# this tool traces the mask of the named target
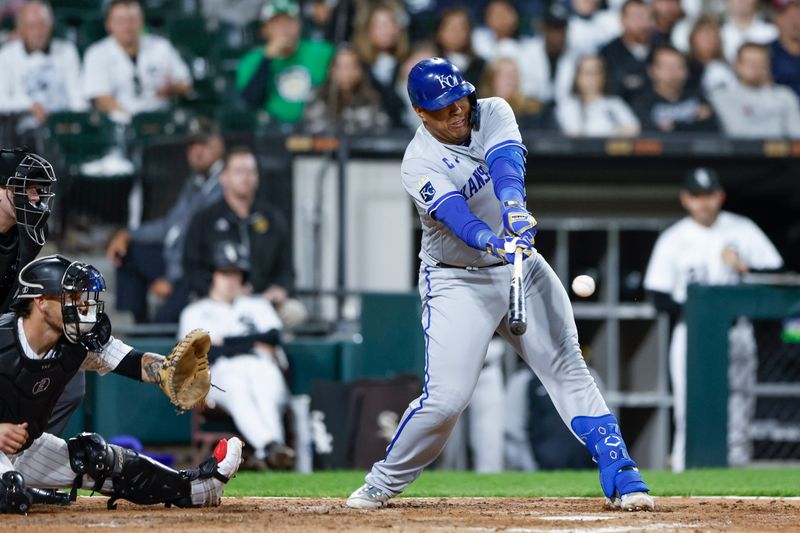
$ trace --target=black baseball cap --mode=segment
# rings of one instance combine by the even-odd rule
[[[212,265],[215,270],[237,270],[247,274],[250,269],[250,262],[248,257],[239,244],[233,241],[220,241],[215,243],[212,255]]]
[[[682,189],[693,195],[708,194],[723,190],[719,178],[718,173],[713,169],[706,167],[698,167],[689,171],[686,177]]]
[[[204,143],[213,138],[221,137],[221,133],[216,123],[210,118],[202,116],[198,116],[190,119],[187,125],[187,135],[189,143]]]
[[[556,28],[563,28],[567,26],[569,17],[569,13],[567,9],[563,4],[557,3],[552,3],[544,16],[543,22],[545,26]]]

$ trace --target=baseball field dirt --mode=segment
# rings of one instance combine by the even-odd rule
[[[159,532],[210,531],[281,531],[290,530],[306,532],[329,531],[365,532],[370,531],[426,532],[473,531],[511,531],[515,532],[570,531],[610,533],[647,530],[663,532],[678,531],[800,531],[800,498],[696,498],[666,497],[657,499],[656,512],[634,513],[604,510],[601,498],[401,498],[392,501],[388,508],[376,511],[355,511],[345,508],[343,499],[281,498],[245,497],[225,498],[221,507],[210,509],[169,509],[154,506],[142,507],[120,501],[118,510],[108,511],[103,497],[80,497],[76,503],[66,508],[38,506],[28,516],[0,515],[0,530],[50,532],[74,532],[78,527],[93,530],[150,530]]]

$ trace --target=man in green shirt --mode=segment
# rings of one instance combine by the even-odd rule
[[[242,58],[237,68],[237,86],[243,98],[251,107],[264,110],[277,121],[284,123],[295,123],[301,119],[304,106],[314,95],[314,89],[323,83],[327,76],[328,66],[334,52],[333,45],[324,41],[312,41],[301,39],[301,24],[299,16],[299,7],[295,0],[272,0],[265,5],[261,12],[262,34],[266,42],[265,46],[251,51]]]

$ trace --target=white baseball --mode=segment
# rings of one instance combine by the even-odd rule
[[[596,287],[594,279],[587,275],[579,275],[573,279],[571,286],[574,293],[578,296],[583,298],[591,296],[594,292]]]

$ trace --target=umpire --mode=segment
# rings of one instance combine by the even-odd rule
[[[0,149],[0,314],[8,312],[10,303],[14,295],[20,270],[37,257],[47,238],[47,222],[51,213],[50,203],[55,195],[52,189],[57,179],[52,166],[46,159],[24,148]],[[72,414],[78,407],[83,397],[85,389],[84,373],[80,371],[70,380],[52,412],[47,429],[50,434],[61,435]]]

